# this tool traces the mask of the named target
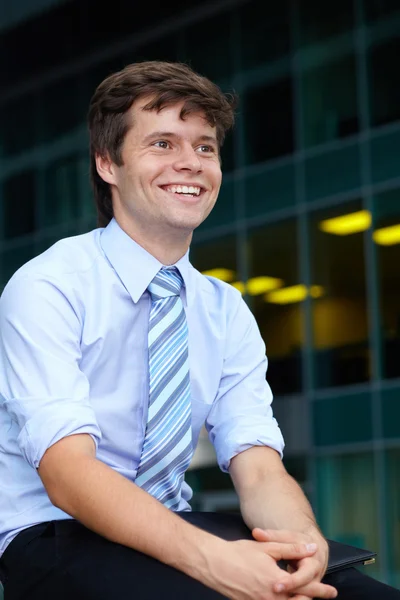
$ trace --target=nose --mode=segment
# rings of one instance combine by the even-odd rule
[[[203,169],[202,163],[199,156],[193,147],[189,143],[188,145],[182,146],[176,159],[174,165],[175,171],[180,171],[185,170],[198,173],[202,171]]]

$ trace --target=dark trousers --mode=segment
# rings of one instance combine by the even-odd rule
[[[5,591],[5,600],[98,600],[153,600],[161,598],[170,598],[174,600],[218,600],[224,597],[184,574],[141,553],[110,541],[94,533],[75,521],[57,521],[39,525],[23,531],[11,543],[0,561]],[[326,582],[335,586],[339,591],[339,598],[343,600],[400,600],[400,591],[380,583],[351,568],[326,577]],[[197,526],[230,540],[244,538],[251,539],[251,534],[239,516],[213,513],[192,513],[186,512],[179,515]]]

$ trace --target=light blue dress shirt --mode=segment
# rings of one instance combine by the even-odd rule
[[[18,532],[39,522],[69,518],[67,514],[52,505],[36,470],[46,450],[65,436],[86,433],[91,435],[97,446],[97,458],[134,482],[146,426],[148,399],[148,371],[147,331],[151,299],[146,288],[163,265],[125,234],[114,219],[106,228],[62,240],[18,270],[6,286],[0,301],[0,555]],[[226,472],[232,457],[253,445],[267,445],[282,454],[283,438],[271,410],[272,395],[265,378],[267,364],[264,345],[254,318],[237,290],[225,283],[199,273],[190,263],[187,254],[175,264],[184,279],[182,297],[188,321],[193,440],[196,447],[201,426],[205,423],[221,469]],[[178,510],[190,510],[191,489],[185,482]]]

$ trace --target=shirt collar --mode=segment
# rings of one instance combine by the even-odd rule
[[[134,302],[137,303],[140,298],[145,291],[152,280],[163,265],[153,256],[123,231],[114,217],[100,235],[100,244],[108,260],[116,272]],[[185,255],[175,263],[183,279],[186,299],[188,304],[194,296],[194,289],[190,282],[190,275],[189,250]]]

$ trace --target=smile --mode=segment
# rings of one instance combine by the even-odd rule
[[[189,185],[167,185],[165,186],[161,186],[163,190],[168,192],[172,194],[176,194],[188,197],[199,197],[202,192],[204,191],[202,187]]]

